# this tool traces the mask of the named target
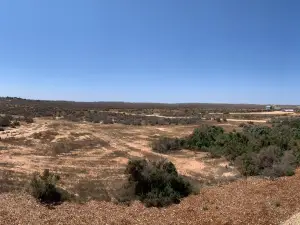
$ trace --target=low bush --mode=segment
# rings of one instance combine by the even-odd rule
[[[50,152],[48,152],[55,156],[56,155],[57,155],[65,153],[69,153],[75,149],[75,144],[68,140],[64,140],[62,141],[51,143],[50,148]]]
[[[3,116],[5,117],[0,117],[0,126],[2,127],[6,127],[10,126],[11,122],[11,118],[8,116]]]
[[[153,151],[161,153],[166,153],[170,151],[178,150],[182,149],[185,144],[185,141],[182,139],[176,138],[160,137],[159,139],[152,142],[152,147]]]
[[[186,138],[186,143],[188,148],[200,150],[201,149],[208,148],[214,145],[215,141],[216,142],[220,135],[224,133],[224,132],[223,128],[216,126],[201,126],[200,128],[196,128],[192,134]]]
[[[32,179],[30,183],[30,194],[42,203],[49,204],[57,204],[67,200],[71,199],[71,195],[66,192],[66,191],[62,189],[57,187],[57,182],[58,182],[60,178],[59,176],[49,172],[49,170],[45,169],[42,175],[37,173],[34,174]]]
[[[145,205],[149,207],[153,206],[156,207],[160,207],[167,206],[174,203],[179,203],[182,198],[187,196],[192,193],[192,188],[191,184],[179,175],[173,163],[165,160],[153,161],[149,161],[145,160],[133,160],[129,161],[126,170],[126,174],[128,174],[128,179],[129,183],[133,185],[135,194]]]
[[[11,125],[15,127],[20,126],[20,122],[16,120],[14,121],[13,121]]]
[[[34,121],[32,117],[26,117],[25,116],[24,121],[29,124],[30,123],[34,123]]]

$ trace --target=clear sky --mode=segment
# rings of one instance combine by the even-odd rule
[[[13,96],[38,99],[52,99],[87,101],[181,102],[271,103],[284,104],[300,104],[300,0],[294,0],[78,0],[0,0],[0,96]]]

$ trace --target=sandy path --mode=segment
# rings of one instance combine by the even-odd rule
[[[227,119],[227,121],[232,122],[250,122],[261,123],[265,123],[268,121],[266,120],[258,120],[244,119]]]
[[[297,115],[297,113],[292,112],[276,111],[272,111],[268,112],[251,112],[235,113],[229,113],[232,115],[248,115],[246,114],[251,115],[281,115],[288,114]]]
[[[281,224],[284,225],[300,225],[300,213],[299,213],[297,214],[296,214],[290,218],[290,219],[283,223]]]

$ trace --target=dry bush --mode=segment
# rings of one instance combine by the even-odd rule
[[[50,153],[55,156],[56,155],[62,154],[65,153],[69,153],[74,150],[78,149],[79,146],[77,145],[73,142],[69,140],[65,139],[58,142],[51,143],[50,146]]]
[[[175,138],[161,137],[157,140],[154,140],[152,143],[152,150],[156,152],[163,153],[165,153],[176,150],[181,150],[183,147],[185,143],[183,139]]]
[[[31,124],[29,123],[34,123],[34,121],[32,117],[28,116],[29,117],[25,117],[24,120],[26,123]]]

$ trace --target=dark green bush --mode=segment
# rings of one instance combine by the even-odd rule
[[[42,203],[49,204],[57,204],[67,200],[70,199],[70,195],[67,192],[56,186],[60,178],[59,176],[51,173],[46,169],[44,171],[42,175],[35,173],[30,183],[30,192],[32,195],[34,197]]]
[[[5,127],[6,127],[10,126],[11,122],[11,118],[8,116],[3,116],[5,117],[0,117],[0,126]]]
[[[223,128],[216,126],[203,126],[199,128],[196,128],[192,134],[186,138],[188,140],[186,140],[188,148],[192,149],[203,150],[203,148],[208,148],[214,145],[219,136],[223,134],[224,132]]]
[[[126,170],[126,174],[128,174],[128,179],[131,184],[134,185],[134,191],[136,196],[149,207],[152,206],[156,207],[160,207],[167,206],[174,203],[179,203],[181,198],[185,197],[192,193],[192,188],[191,184],[178,174],[174,164],[170,162],[165,160],[153,161],[149,161],[145,160],[133,160],[128,163]]]

